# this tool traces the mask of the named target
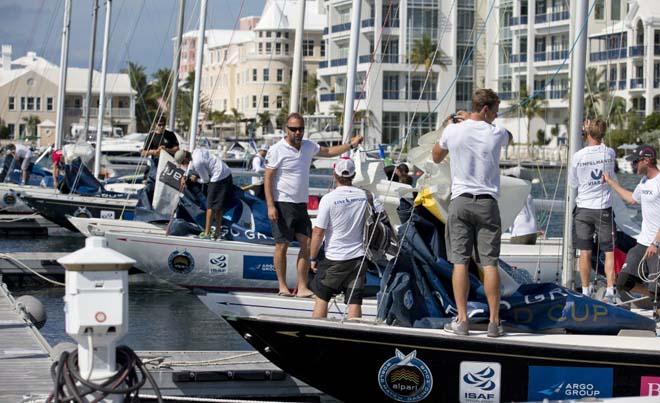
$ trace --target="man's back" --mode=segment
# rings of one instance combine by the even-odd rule
[[[499,191],[499,164],[501,148],[508,144],[508,135],[505,130],[496,127],[484,121],[469,119],[461,123],[449,125],[444,130],[439,144],[442,148],[449,151],[452,180],[452,199],[464,193],[477,194],[487,194],[497,198]]]
[[[615,177],[615,166],[616,154],[612,149],[602,144],[585,147],[574,154],[568,178],[570,186],[578,189],[576,201],[576,205],[581,208],[594,209],[604,209],[612,206],[611,191],[610,187],[603,181],[603,172],[607,173],[610,177]]]
[[[222,160],[215,156],[210,154],[209,150],[205,148],[196,148],[192,154],[192,166],[204,183],[216,182],[225,178],[231,174],[230,170]]]

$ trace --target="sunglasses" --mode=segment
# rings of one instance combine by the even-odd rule
[[[305,131],[305,127],[304,126],[298,127],[287,126],[287,129],[292,132],[296,133],[297,132],[303,133]]]

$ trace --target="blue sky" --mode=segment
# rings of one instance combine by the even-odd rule
[[[172,38],[175,34],[177,13],[179,0],[113,0],[108,66],[108,71],[116,72],[125,67],[129,60],[145,66],[150,74],[160,67],[172,68]],[[0,5],[0,43],[13,45],[13,59],[33,50],[55,64],[59,64],[64,4],[64,0],[1,0]],[[87,67],[90,41],[92,0],[72,0],[71,38],[69,48],[69,66]],[[266,0],[208,0],[207,28],[222,28],[231,29],[238,17],[242,2],[245,2],[239,16],[260,15]],[[184,31],[196,28],[199,20],[199,0],[186,0],[186,13]],[[95,67],[100,70],[105,0],[99,0],[99,10]]]

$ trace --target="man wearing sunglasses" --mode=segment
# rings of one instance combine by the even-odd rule
[[[644,278],[651,281],[646,282],[650,294],[655,293],[658,282],[658,277],[660,270],[660,260],[658,256],[658,248],[660,248],[660,176],[657,163],[657,154],[655,149],[648,145],[640,145],[633,153],[625,158],[631,161],[637,174],[644,176],[632,193],[624,188],[614,179],[610,175],[604,174],[604,181],[629,204],[640,203],[642,214],[642,227],[635,246],[628,251],[625,264],[623,266],[616,283],[617,290],[624,301],[632,298],[628,292],[632,291],[643,292],[645,287],[640,287]]]
[[[154,131],[150,132],[145,141],[142,152],[142,156],[149,157],[147,170],[145,173],[145,191],[150,201],[152,201],[154,189],[156,181],[156,176],[158,165],[158,160],[161,150],[164,150],[173,156],[179,149],[179,143],[175,134],[171,131],[165,129],[165,117],[161,115],[155,127]]]
[[[329,157],[337,156],[357,147],[362,141],[362,136],[353,137],[350,143],[331,147],[324,147],[303,138],[305,128],[303,115],[294,112],[288,116],[286,124],[286,136],[268,150],[266,157],[266,167],[264,177],[264,186],[269,218],[272,223],[272,231],[276,244],[274,258],[274,264],[279,286],[279,296],[292,296],[286,284],[286,259],[289,243],[297,239],[300,249],[297,261],[297,297],[312,297],[313,293],[308,287],[307,281],[309,266],[309,244],[311,233],[311,221],[307,212],[307,206],[309,190],[309,178],[311,163],[314,156]]]

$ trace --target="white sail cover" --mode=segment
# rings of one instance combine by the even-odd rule
[[[179,191],[167,185],[160,180],[161,175],[169,163],[175,164],[175,160],[170,154],[163,150],[161,150],[157,170],[156,183],[155,183],[153,200],[152,204],[155,211],[161,214],[169,216],[173,213],[179,201]]]

